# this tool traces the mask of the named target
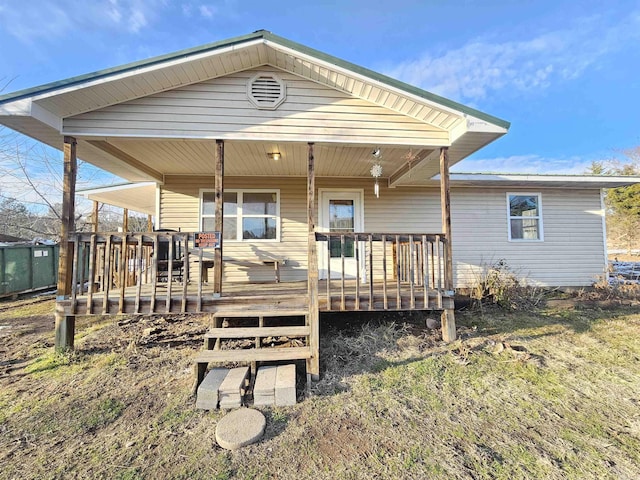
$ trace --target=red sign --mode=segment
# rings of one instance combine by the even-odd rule
[[[196,232],[194,236],[194,248],[220,248],[220,232]]]

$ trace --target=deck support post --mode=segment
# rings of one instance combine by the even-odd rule
[[[222,290],[223,262],[223,214],[224,173],[224,140],[216,140],[215,157],[215,227],[215,231],[220,233],[219,247],[214,250],[214,263],[213,296],[217,298],[221,296]]]
[[[307,187],[308,241],[308,287],[309,309],[308,320],[310,327],[310,333],[309,340],[311,352],[311,358],[307,360],[307,375],[311,380],[318,381],[319,377],[319,310],[318,287],[318,264],[315,234],[315,170],[314,145],[311,141],[308,145],[308,164]]]
[[[64,158],[63,197],[62,205],[57,288],[57,299],[62,300],[69,297],[71,290],[72,262],[73,256],[72,247],[69,242],[71,233],[74,229],[75,213],[75,195],[77,171],[76,141],[75,137],[64,136]],[[75,316],[66,315],[63,307],[58,303],[55,312],[55,347],[58,352],[73,348],[74,344],[75,324]]]
[[[147,217],[147,230],[148,232],[152,232],[153,230],[153,224],[152,215],[149,214]]]
[[[449,168],[448,147],[442,147],[440,150],[440,175],[441,195],[442,229],[446,239],[445,266],[445,276],[444,287],[448,294],[452,294],[454,289],[453,276],[452,246],[451,225],[450,179]],[[456,338],[455,316],[453,309],[445,309],[441,315],[441,319],[442,337],[445,342],[453,342]]]

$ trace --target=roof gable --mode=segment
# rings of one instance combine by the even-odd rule
[[[318,51],[261,30],[251,34],[52,83],[0,97],[0,123],[60,149],[63,135],[76,136],[82,159],[131,181],[151,180],[162,182],[163,176],[175,172],[160,168],[148,152],[142,152],[136,157],[129,153],[132,148],[114,145],[119,138],[142,143],[147,139],[163,140],[216,139],[245,142],[324,142],[337,147],[359,145],[366,149],[380,144],[396,151],[396,157],[388,158],[390,185],[401,185],[408,181],[427,180],[439,171],[437,155],[440,147],[449,147],[449,160],[452,165],[506,133],[509,126],[508,122]],[[317,90],[329,90],[387,113],[390,121],[372,126],[376,120],[365,115],[345,123],[337,121],[327,129],[327,123],[313,122],[311,116],[299,125],[294,124],[285,132],[278,123],[277,133],[260,114],[251,115],[252,123],[240,127],[230,127],[222,121],[214,120],[200,129],[207,134],[192,134],[189,127],[175,130],[166,121],[163,128],[149,129],[147,124],[131,122],[111,123],[110,111],[125,108],[140,100],[149,100],[205,83],[260,69],[274,69],[316,85]],[[160,120],[168,113],[156,111],[148,123]],[[300,102],[307,113],[316,113],[316,106]],[[196,113],[198,106],[192,102],[188,107]],[[290,117],[275,119],[284,125]],[[413,151],[419,152],[419,159],[414,162]],[[91,123],[103,130],[85,127]]]
[[[291,41],[263,30],[254,33],[86,74],[0,96],[0,105],[28,98],[38,101],[41,106],[62,117],[77,114],[188,84],[197,82],[266,64],[303,76],[356,96],[429,122],[444,121],[448,110],[458,116],[468,115],[507,130],[511,124],[503,120],[333,56]],[[72,107],[70,102],[56,102],[54,98],[88,89],[85,99],[76,93],[76,100]],[[416,104],[406,100],[406,96],[415,97]],[[155,77],[164,78],[164,82]]]

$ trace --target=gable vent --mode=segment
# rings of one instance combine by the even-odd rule
[[[247,94],[249,99],[257,109],[276,109],[286,98],[285,84],[277,75],[270,73],[258,73],[249,80],[247,87]]]

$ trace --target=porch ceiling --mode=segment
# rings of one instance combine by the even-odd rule
[[[109,139],[108,143],[127,156],[133,157],[148,167],[163,175],[214,175],[214,142],[199,140]],[[225,176],[307,176],[308,145],[300,143],[247,142],[227,141],[225,145]],[[316,175],[327,177],[371,177],[370,171],[375,159],[371,153],[376,146],[350,145],[316,144],[314,148]],[[383,168],[383,178],[387,178],[399,169],[411,158],[415,158],[418,154],[425,156],[434,150],[428,149],[401,147],[381,147],[381,156],[379,160]],[[433,173],[427,168],[429,177],[424,177],[426,182],[438,169],[436,156]],[[281,154],[280,160],[275,161],[267,154],[277,152]]]

